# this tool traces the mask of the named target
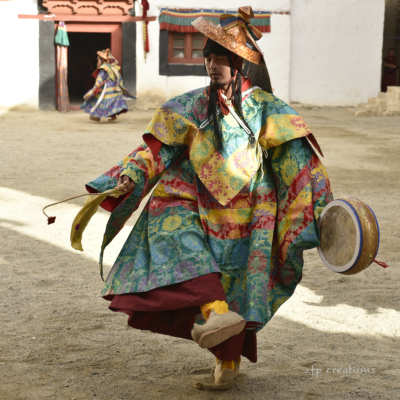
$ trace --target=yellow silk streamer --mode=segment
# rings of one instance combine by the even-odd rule
[[[120,190],[127,185],[121,185],[109,190],[102,193],[89,195],[84,204],[82,208],[78,213],[75,218],[72,224],[71,231],[71,236],[70,238],[72,247],[77,250],[83,251],[82,244],[82,235],[91,218],[97,211],[101,203],[109,196],[117,198],[125,193]]]

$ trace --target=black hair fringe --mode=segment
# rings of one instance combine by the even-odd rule
[[[207,118],[210,120],[212,116],[214,123],[214,138],[216,150],[220,152],[223,150],[224,142],[223,136],[220,129],[219,120],[217,113],[218,92],[210,86],[209,94],[209,101],[207,111]],[[256,142],[254,133],[244,118],[242,106],[242,74],[239,72],[236,79],[231,82],[232,93],[238,112],[240,118],[251,133],[249,136],[249,142],[251,146],[254,146]],[[206,45],[203,50],[203,56],[206,57],[211,54],[218,54],[228,56],[231,69],[231,77],[234,77],[234,69],[232,64],[231,55],[237,56],[214,41],[208,38]]]
[[[214,139],[216,150],[220,152],[223,150],[224,143],[224,139],[220,129],[219,123],[219,119],[217,113],[217,109],[218,95],[217,90],[210,87],[210,93],[208,106],[207,111],[207,117],[209,121],[213,118],[214,128]]]

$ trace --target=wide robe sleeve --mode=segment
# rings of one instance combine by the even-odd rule
[[[135,190],[117,198],[109,197],[101,204],[101,207],[111,212],[109,220],[107,224],[103,240],[100,257],[100,270],[102,275],[102,261],[105,248],[113,239],[123,227],[134,211],[136,211],[144,197],[148,194],[157,183],[165,170],[179,160],[185,150],[186,146],[181,146],[173,147],[162,144],[159,148],[158,154],[154,155],[147,143],[143,143],[114,167],[85,186],[90,193],[103,192],[116,186],[120,176],[125,175],[131,178],[135,184]]]
[[[96,78],[95,84],[92,89],[87,92],[83,97],[84,100],[87,101],[98,94],[99,90],[99,89],[107,78],[107,72],[103,70],[100,70]]]
[[[305,138],[298,138],[269,149],[270,161],[276,183],[277,201],[276,227],[273,240],[268,300],[275,313],[277,308],[292,295],[297,284],[301,280],[303,261],[303,251],[318,246],[320,242],[318,219],[323,209],[333,198],[327,173],[324,167],[316,154]]]

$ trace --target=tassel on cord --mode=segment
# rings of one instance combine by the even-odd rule
[[[55,223],[56,217],[54,216],[50,217],[46,214],[44,210],[49,207],[66,202],[73,199],[80,198],[80,197],[92,195],[93,196],[99,195],[100,193],[95,194],[89,193],[87,194],[85,194],[69,198],[55,203],[50,204],[46,206],[42,209],[43,214],[47,217],[48,223],[48,225]]]
[[[268,150],[265,148],[261,146],[260,146],[264,156],[267,160],[268,157]]]
[[[372,261],[384,268],[386,268],[390,266],[384,262],[376,261],[378,260],[373,259]]]
[[[42,209],[43,214],[47,217],[48,223],[48,225],[55,223],[56,217],[54,216],[50,217],[45,213],[45,209],[55,205],[59,204],[78,198],[86,196],[93,196],[95,197],[100,195],[103,193],[86,193],[88,194],[84,194],[66,199],[55,203],[50,204],[46,206]],[[130,183],[123,183],[125,184],[120,185],[115,188],[116,190],[120,190],[126,187]]]
[[[256,156],[258,160],[258,170],[261,170],[261,181],[264,177],[263,158],[264,149],[258,142],[256,152]]]

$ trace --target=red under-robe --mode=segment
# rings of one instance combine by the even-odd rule
[[[384,73],[382,81],[381,90],[383,92],[387,92],[387,87],[390,86],[396,86],[397,77],[397,73],[398,63],[396,57],[394,57],[388,56],[384,58],[384,62],[396,65],[396,68],[384,67]]]

